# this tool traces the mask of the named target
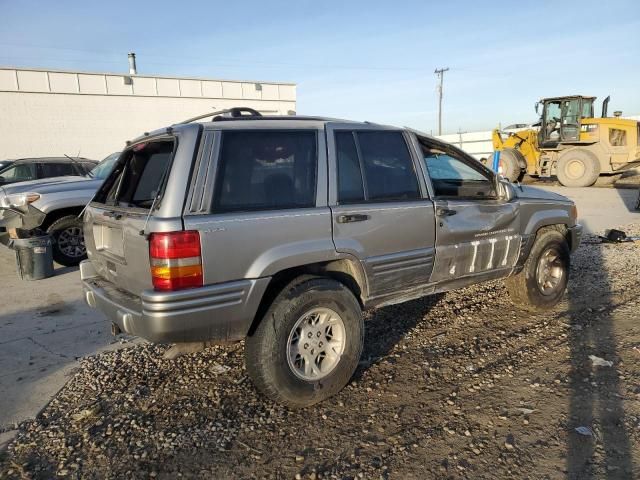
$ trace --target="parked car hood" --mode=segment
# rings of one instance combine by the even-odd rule
[[[539,188],[525,185],[517,186],[514,185],[515,190],[518,198],[528,199],[547,200],[558,201],[568,203],[572,203],[570,199],[562,195]]]
[[[85,189],[97,189],[103,181],[102,179],[93,179],[89,177],[77,176],[66,176],[64,177],[59,177],[22,182],[8,185],[1,188],[7,195],[16,194],[25,192],[48,193],[60,192]]]

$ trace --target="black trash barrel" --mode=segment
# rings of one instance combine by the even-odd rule
[[[16,259],[18,275],[24,280],[37,280],[50,277],[54,275],[52,249],[52,243],[49,234],[40,236],[23,239],[14,239],[13,244],[16,254]]]

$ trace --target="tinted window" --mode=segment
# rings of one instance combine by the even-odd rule
[[[352,132],[337,132],[335,138],[336,144],[338,179],[338,201],[341,203],[352,203],[364,200],[364,191],[360,166],[354,137]]]
[[[77,174],[72,163],[57,163],[49,162],[40,164],[40,174],[41,178],[46,178],[62,176],[73,175]]]
[[[221,154],[219,160],[213,207],[217,211],[243,211],[311,207],[315,205],[316,168],[317,160],[316,133],[312,131],[240,131],[223,133]]]
[[[35,171],[36,169],[34,163],[19,163],[21,164],[14,165],[0,172],[0,176],[5,183],[25,181],[30,180],[34,180],[36,177]]]
[[[426,166],[436,197],[490,197],[495,195],[492,181],[479,170],[477,170],[461,159],[438,149],[422,145],[422,149]]]
[[[425,157],[430,177],[433,180],[466,180],[481,181],[488,180],[482,174],[461,161],[441,152],[431,151]]]
[[[418,183],[412,159],[402,133],[398,131],[368,131],[366,132],[358,132],[357,137],[364,171],[367,197],[370,201],[406,200],[420,198]]]

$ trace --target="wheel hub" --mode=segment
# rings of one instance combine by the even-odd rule
[[[582,177],[585,173],[585,166],[581,161],[577,160],[572,160],[567,163],[566,170],[567,176],[573,179],[577,179]]]
[[[315,308],[302,315],[296,322],[289,335],[287,346],[287,358],[289,366],[294,374],[303,380],[316,381],[327,376],[337,366],[344,351],[346,340],[346,333],[344,323],[339,314],[329,308]]]
[[[543,295],[550,295],[556,292],[561,284],[565,273],[564,264],[558,251],[554,248],[549,248],[543,252],[538,262],[536,270],[536,277],[538,288]]]
[[[86,251],[82,229],[79,227],[70,227],[58,232],[57,239],[58,249],[65,255],[69,257],[82,257]]]

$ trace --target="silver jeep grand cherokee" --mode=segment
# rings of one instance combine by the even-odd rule
[[[88,258],[80,267],[87,303],[101,310],[122,331],[156,342],[245,341],[246,367],[257,388],[274,400],[293,407],[309,406],[336,393],[346,385],[358,365],[364,337],[362,310],[400,302],[493,279],[504,278],[514,303],[528,309],[548,309],[560,302],[568,282],[570,252],[578,247],[581,231],[574,204],[565,197],[529,187],[516,187],[502,180],[459,149],[416,131],[374,124],[312,117],[266,117],[245,108],[233,109],[207,123],[184,123],[147,134],[131,142],[86,210],[83,221]]]

